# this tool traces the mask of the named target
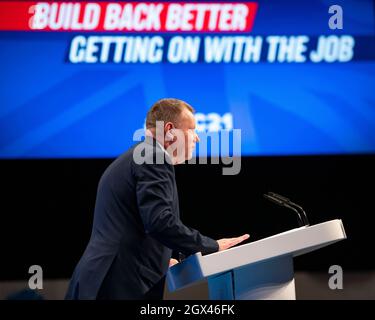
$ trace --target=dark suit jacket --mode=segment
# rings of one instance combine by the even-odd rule
[[[86,249],[74,271],[67,294],[65,299],[96,299],[100,290],[100,298],[107,299],[143,299],[148,291],[166,275],[172,250],[188,255],[198,252],[205,254],[212,253],[218,250],[218,245],[216,241],[183,224],[180,219],[178,197],[173,166],[164,160],[164,164],[147,164],[157,156],[165,159],[166,155],[160,146],[156,144],[154,139],[147,137],[145,141],[134,146],[115,160],[106,170],[100,180],[97,193],[92,234]],[[133,158],[133,153],[143,147],[146,164],[136,164]]]

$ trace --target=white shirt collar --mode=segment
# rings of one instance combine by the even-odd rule
[[[170,159],[171,159],[170,155],[168,153],[164,147],[165,146],[161,146],[163,145],[161,144],[155,139],[156,142],[163,151],[168,157]]]

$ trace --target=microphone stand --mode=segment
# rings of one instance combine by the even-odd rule
[[[291,201],[287,198],[272,192],[267,193],[269,194],[264,194],[264,197],[272,202],[273,202],[283,207],[285,207],[295,212],[298,216],[298,220],[299,226],[309,226],[309,222],[306,214],[302,207]]]

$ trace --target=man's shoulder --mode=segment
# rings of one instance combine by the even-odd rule
[[[117,157],[109,166],[106,171],[113,172],[119,170],[123,171],[129,169],[133,172],[139,172],[137,171],[147,170],[150,166],[155,167],[158,169],[165,169],[169,170],[173,172],[174,170],[169,158],[166,156],[166,152],[160,147],[159,147],[155,141],[144,140],[136,143],[127,150]]]
[[[104,175],[116,174],[120,171],[122,172],[126,171],[127,168],[130,169],[132,165],[134,149],[142,142],[138,142],[125,151],[112,161],[106,169],[104,173]]]

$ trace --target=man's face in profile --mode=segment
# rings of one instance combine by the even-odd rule
[[[177,138],[176,142],[177,152],[177,158],[178,162],[176,163],[181,163],[192,158],[193,150],[194,152],[195,145],[199,140],[198,136],[195,132],[195,119],[193,113],[186,109],[181,113],[178,123],[176,125],[175,134]]]

